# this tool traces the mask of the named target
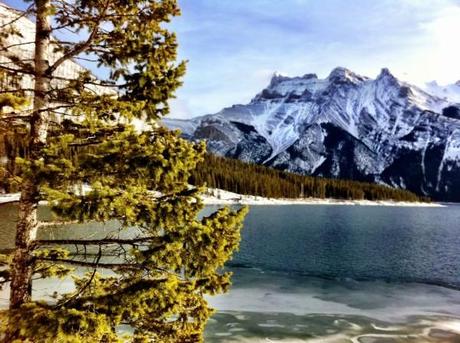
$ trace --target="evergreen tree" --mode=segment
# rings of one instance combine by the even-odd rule
[[[4,56],[0,69],[19,78],[32,78],[34,88],[28,89],[20,82],[1,89],[10,99],[0,117],[2,129],[12,136],[19,127],[26,143],[22,158],[18,159],[21,194],[14,252],[0,259],[2,284],[10,283],[10,308],[0,313],[0,332],[5,342],[113,342],[117,341],[200,342],[205,323],[211,312],[203,296],[227,291],[231,276],[220,269],[238,246],[245,208],[235,212],[224,208],[207,217],[197,219],[202,207],[199,196],[201,189],[188,186],[188,178],[204,155],[204,145],[188,143],[173,132],[157,128],[156,121],[168,112],[168,101],[179,84],[185,68],[183,63],[175,64],[177,44],[175,36],[161,25],[180,13],[175,0],[34,0],[23,14],[3,25],[0,46]],[[54,226],[64,229],[72,223],[105,222],[116,219],[120,232],[128,230],[128,238],[120,234],[94,239],[37,240],[37,231],[44,227]],[[32,299],[33,279],[71,276],[75,279],[75,291],[57,295],[54,303]],[[20,28],[16,26],[18,19],[30,15],[35,21],[35,38],[32,42],[21,41],[21,45],[33,44],[34,48],[32,59],[14,53],[11,37],[21,38]],[[69,60],[80,60],[98,65],[108,77],[99,80],[83,69],[74,77],[58,72]],[[56,216],[56,221],[43,222],[36,216],[39,200],[47,200]],[[18,112],[12,93],[30,99],[32,106]],[[147,130],[138,132],[132,124],[135,119],[144,121]],[[59,42],[52,37],[64,31],[68,39]],[[73,273],[74,267],[88,271],[82,276]],[[130,327],[125,337],[119,332],[122,325]]]
[[[277,198],[302,198],[311,197],[318,198],[383,200],[406,201],[429,201],[429,199],[420,197],[408,191],[371,183],[306,176],[282,171],[255,164],[246,163],[238,160],[221,157],[206,153],[204,162],[198,164],[191,174],[190,183],[198,185],[205,183],[212,188],[218,188],[243,194]]]

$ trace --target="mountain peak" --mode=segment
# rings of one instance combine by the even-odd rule
[[[346,68],[342,67],[335,67],[331,72],[328,77],[329,80],[340,78],[339,79],[347,78],[351,75],[354,75],[354,73],[350,70]]]
[[[364,81],[369,80],[368,78],[355,73],[352,71],[346,68],[342,67],[335,67],[331,72],[327,78],[330,82],[337,82],[337,81],[341,82],[346,81],[354,83],[360,83]]]
[[[388,68],[382,68],[380,74],[376,77],[376,82],[380,84],[384,87],[388,87],[390,88],[397,87],[402,85],[402,82],[391,73]]]
[[[395,79],[396,81],[396,77],[392,74],[388,68],[382,68],[380,73],[377,78],[377,79],[388,78]]]
[[[270,84],[270,86],[274,86],[282,82],[291,79],[287,76],[283,75],[282,74],[278,72],[274,72],[271,79]]]
[[[300,78],[308,80],[309,79],[318,79],[318,77],[316,73],[308,73],[304,75]]]

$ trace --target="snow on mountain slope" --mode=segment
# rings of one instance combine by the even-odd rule
[[[460,103],[460,80],[455,83],[450,85],[442,86],[435,81],[430,82],[425,85],[425,90],[429,93],[437,96],[437,97],[458,103]]]
[[[177,119],[163,118],[163,122],[167,127],[171,127],[175,129],[177,129],[181,131],[183,135],[189,136],[191,137],[195,131],[198,125],[198,122],[193,121],[189,120]]]
[[[338,67],[333,70],[327,78],[319,79],[315,74],[293,77],[274,75],[269,85],[245,105],[234,105],[215,114],[196,118],[187,121],[170,119],[164,122],[168,127],[181,129],[186,137],[193,139],[206,139],[210,151],[218,154],[300,173],[378,182],[404,188],[439,199],[460,201],[460,170],[460,106],[457,98],[422,89],[397,79],[387,69],[383,69],[376,79],[359,75],[345,68]]]

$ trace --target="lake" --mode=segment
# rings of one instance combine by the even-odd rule
[[[246,220],[240,250],[227,266],[234,273],[232,290],[226,295],[209,298],[210,302],[218,311],[207,325],[206,342],[356,342],[362,343],[403,342],[460,342],[460,206],[454,205],[438,208],[425,208],[316,205],[312,206],[296,205],[292,206],[253,206]],[[10,247],[14,236],[11,227],[15,219],[15,205],[0,205],[0,248]],[[52,294],[52,288],[65,287],[62,283],[56,284],[37,284],[37,294]],[[71,230],[73,236],[87,236],[96,228]],[[56,237],[56,232],[49,231],[39,234],[43,237],[64,238],[61,233]],[[205,211],[213,211],[215,207],[208,207]],[[104,230],[114,229],[107,225]]]

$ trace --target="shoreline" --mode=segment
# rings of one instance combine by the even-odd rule
[[[274,205],[278,206],[283,205],[335,205],[358,206],[382,206],[405,207],[445,207],[447,206],[439,203],[411,202],[405,201],[379,200],[374,201],[368,200],[353,200],[312,198],[293,199],[273,198],[267,198],[259,196],[246,195],[242,195],[219,189],[209,189],[202,197],[204,205],[233,205],[237,204],[246,205]]]
[[[8,203],[17,202],[19,201],[20,193],[8,193],[4,194],[0,194],[0,204],[4,204]]]
[[[405,207],[446,207],[446,205],[438,203],[410,202],[404,201],[380,200],[373,201],[367,200],[351,200],[311,198],[294,199],[272,198],[267,198],[259,196],[247,195],[243,195],[219,189],[209,189],[206,193],[202,195],[202,200],[205,205],[272,205],[276,206],[287,205],[331,205],[354,206],[382,206]],[[7,194],[0,194],[0,204],[10,203],[19,201],[20,193],[11,193]]]

